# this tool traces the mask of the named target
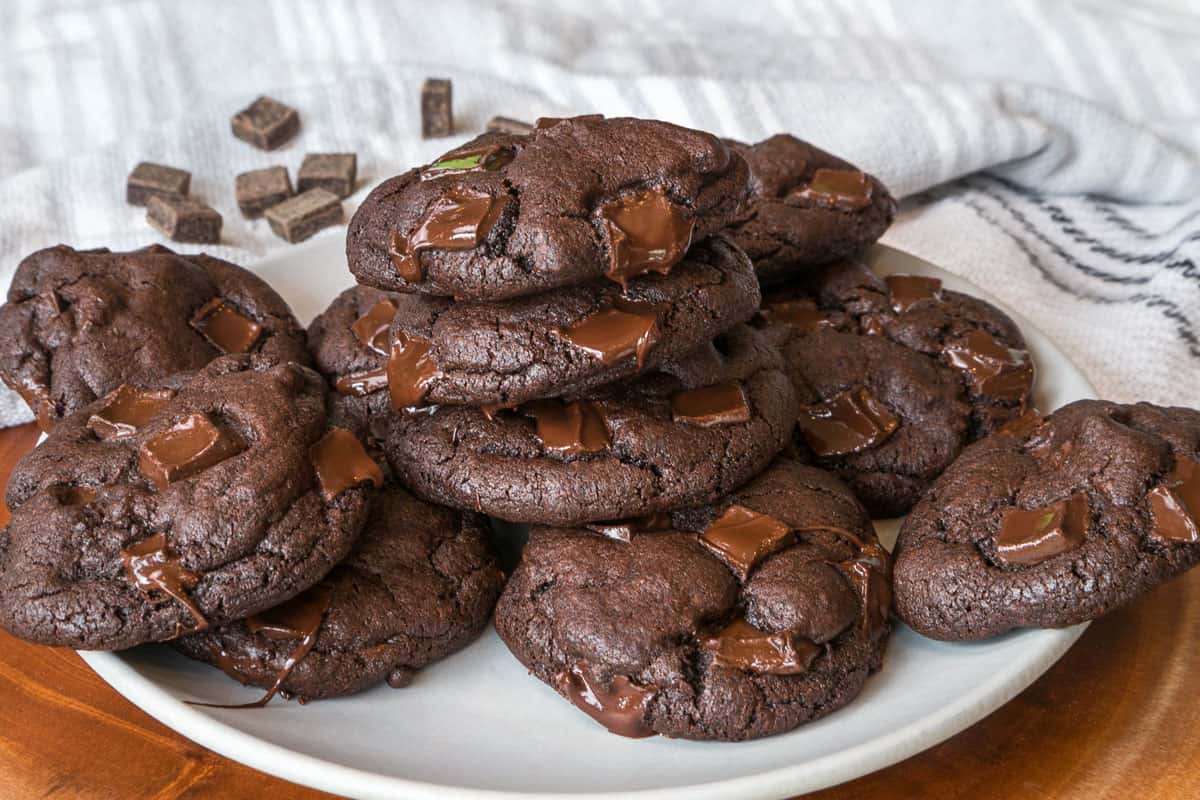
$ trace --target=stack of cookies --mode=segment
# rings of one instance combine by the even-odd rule
[[[13,520],[0,537],[0,625],[32,642],[81,648],[117,648],[162,641],[267,692],[309,699],[349,694],[385,680],[395,688],[480,634],[493,612],[499,636],[530,672],[613,733],[732,741],[778,734],[844,706],[882,665],[894,613],[922,634],[943,640],[981,639],[1024,625],[1068,625],[1103,614],[1200,561],[1200,411],[1082,400],[1043,417],[1032,406],[1035,366],[1018,326],[999,309],[923,275],[875,274],[862,260],[897,211],[883,184],[850,164],[786,134],[749,146],[657,121],[587,117],[541,120],[528,131],[490,133],[375,188],[349,224],[346,256],[359,285],[344,292],[304,332],[272,288],[234,264],[154,247],[130,253],[49,248],[22,262],[0,315],[0,376],[25,397],[49,436],[15,468],[6,494]],[[893,557],[879,544],[871,519],[907,514]],[[506,576],[496,551],[524,547]]]

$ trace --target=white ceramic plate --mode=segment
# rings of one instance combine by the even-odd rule
[[[166,647],[151,646],[120,653],[81,653],[90,666],[128,700],[195,742],[265,772],[334,793],[369,798],[474,798],[539,794],[558,797],[611,796],[639,791],[646,798],[784,797],[846,781],[904,759],[947,738],[984,717],[1029,685],[1063,654],[1082,632],[1083,626],[1061,630],[1027,630],[982,643],[950,644],[924,639],[901,625],[894,635],[882,669],[848,708],[786,735],[739,744],[686,742],[659,738],[632,741],[609,734],[527,673],[490,630],[467,649],[420,672],[410,688],[398,691],[381,686],[353,697],[301,705],[278,701],[261,710],[210,709],[186,705],[184,699],[232,704],[257,698],[262,691],[243,688],[212,667],[185,659]],[[261,262],[256,269],[280,291],[305,323],[352,281],[345,267],[341,238],[333,232]],[[1045,411],[1094,393],[1085,378],[1049,340],[1023,321],[1022,326],[1038,364],[1037,401]],[[986,294],[918,259],[880,245],[871,256],[877,269],[935,275],[951,287]],[[894,542],[895,524],[880,525],[883,541]]]

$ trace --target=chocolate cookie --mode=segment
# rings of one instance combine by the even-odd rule
[[[575,398],[535,401],[512,411],[449,406],[394,417],[384,446],[393,469],[414,492],[432,502],[481,511],[509,521],[569,524],[636,516],[714,500],[759,473],[788,442],[796,411],[794,396],[777,354],[756,331],[740,325],[694,353],[636,381],[605,386]]]
[[[204,255],[182,256],[158,245],[127,253],[111,253],[107,249],[79,251],[61,245],[30,254],[18,267],[0,314],[0,377],[27,401],[45,431],[61,418],[126,383],[147,386],[175,372],[198,369],[221,354],[255,352],[278,362],[308,363],[303,331],[284,301],[261,279],[236,265]]]
[[[965,446],[1021,414],[1029,403],[1034,370],[1020,332],[1007,316],[983,300],[943,289],[936,280],[906,275],[881,279],[858,262],[845,262],[822,269],[807,281],[769,293],[761,309],[769,337],[779,346],[802,407],[796,437],[798,453],[844,478],[874,517],[891,517],[906,513]]]
[[[726,142],[749,163],[752,178],[750,200],[725,230],[751,258],[763,284],[789,279],[816,266],[855,255],[877,240],[893,221],[897,204],[881,182],[851,164],[788,134],[778,134],[754,145]]]
[[[349,266],[360,282],[384,289],[481,300],[512,298],[607,277],[620,285],[645,272],[668,273],[692,244],[724,228],[748,194],[749,172],[744,160],[713,135],[661,122],[633,119],[605,119],[595,116],[543,121],[528,135],[487,133],[425,166],[388,180],[371,192],[350,223],[347,240]]]
[[[721,236],[698,243],[668,275],[649,275],[631,283],[626,289],[606,280],[536,296],[492,303],[477,303],[414,295],[398,297],[387,368],[345,377],[338,382],[338,391],[352,395],[379,390],[386,381],[394,410],[430,404],[513,406],[532,399],[578,393],[650,369],[695,350],[721,332],[754,316],[760,298],[753,270],[743,253]]]
[[[384,680],[396,689],[409,684],[416,670],[461,648],[477,637],[486,625],[504,582],[490,543],[487,522],[482,516],[429,505],[393,485],[377,495],[362,535],[351,555],[314,587],[278,607],[237,622],[174,641],[174,647],[189,656],[213,664],[244,684],[267,688],[267,695],[252,705],[263,705],[277,692],[307,700],[355,693]]]
[[[293,363],[278,366],[262,355],[222,356],[194,374],[180,374],[140,389],[127,384],[62,420],[44,442],[15,466],[7,492],[12,521],[0,535],[0,626],[35,643],[90,649],[120,649],[148,641],[161,641],[266,610],[314,585],[347,554],[366,519],[369,488],[363,484],[383,482],[380,470],[349,431],[327,427],[323,382],[317,373]]]
[[[398,295],[358,284],[342,292],[327,308],[310,323],[307,333],[309,349],[316,366],[332,388],[330,408],[333,424],[353,430],[364,440],[380,435],[378,428],[391,414],[387,385],[386,366],[390,343],[389,330],[397,309]]]
[[[909,625],[924,635],[945,640],[984,639],[1021,626],[1062,627],[1097,618],[1200,562],[1200,410],[1079,400],[1043,419],[1032,413],[966,449],[913,510],[901,529],[896,551],[896,610]]]
[[[496,609],[496,629],[509,648],[531,672],[613,733],[634,737],[657,734],[690,739],[744,740],[779,734],[839,709],[856,696],[870,673],[880,668],[889,633],[890,559],[877,542],[869,519],[847,489],[827,472],[781,460],[749,485],[715,505],[673,514],[674,530],[638,531],[624,541],[583,529],[535,528]]]

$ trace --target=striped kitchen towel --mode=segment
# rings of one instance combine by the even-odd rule
[[[588,112],[662,118],[750,141],[788,130],[877,172],[906,203],[887,240],[969,278],[1027,316],[1074,358],[1106,397],[1197,405],[1200,392],[1200,9],[1194,0],[1045,0],[979,3],[954,0],[776,0],[772,2],[629,0],[530,1],[212,0],[202,3],[143,0],[26,0],[0,4],[0,285],[6,285],[21,256],[52,243],[130,248],[156,240],[140,209],[124,205],[124,178],[138,160],[154,160],[192,170],[194,191],[225,216],[224,242],[212,253],[246,264],[282,244],[265,225],[238,215],[232,192],[233,174],[277,162],[296,168],[305,151],[356,150],[366,186],[434,155],[476,132],[494,113],[526,118]],[[263,92],[301,109],[303,133],[281,151],[263,154],[229,136],[230,115]],[[458,140],[421,141],[417,93],[427,75],[453,78]],[[30,419],[14,394],[0,392],[0,425]]]

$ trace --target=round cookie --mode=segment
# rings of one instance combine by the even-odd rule
[[[339,294],[327,308],[310,323],[307,331],[308,345],[315,365],[333,390],[330,394],[330,410],[332,423],[352,430],[364,440],[383,436],[378,429],[390,414],[385,368],[390,347],[389,329],[397,308],[398,295],[362,285],[357,285]]]
[[[576,398],[535,401],[514,411],[448,406],[393,417],[385,446],[389,463],[406,485],[430,502],[481,511],[504,520],[562,525],[635,516],[712,501],[759,473],[788,442],[796,412],[794,395],[775,350],[756,332],[743,324],[685,358],[632,382],[601,387]]]
[[[1115,609],[1200,561],[1200,410],[1078,400],[1043,419],[1032,413],[966,449],[904,521],[896,548],[895,587],[897,612],[911,627],[928,637],[946,640],[982,640],[1022,626],[1062,627],[1093,619]]]
[[[150,641],[160,641],[263,611],[314,585],[348,553],[368,514],[369,483],[381,484],[383,474],[352,433],[327,426],[324,383],[314,371],[293,363],[277,365],[261,355],[220,357],[195,373],[177,375],[141,389],[127,385],[62,420],[41,445],[16,465],[6,495],[13,512],[9,526],[0,535],[0,625],[20,637],[37,643],[87,649],[119,649]]]
[[[866,513],[844,486],[827,472],[780,460],[753,482],[718,504],[673,515],[674,530],[636,531],[624,541],[583,529],[535,528],[498,604],[495,619],[497,631],[515,656],[535,675],[614,733],[635,737],[657,734],[688,739],[743,740],[780,734],[839,709],[856,696],[870,673],[880,668],[889,633],[890,558],[878,544]]]
[[[61,245],[32,253],[19,264],[0,312],[0,378],[20,394],[34,411],[43,430],[49,430],[56,421],[124,384],[148,385],[176,372],[198,369],[221,354],[255,352],[281,363],[292,361],[308,364],[303,330],[279,295],[257,276],[233,264],[204,255],[181,256],[158,244],[128,253],[113,253],[105,249],[80,251]]]
[[[696,350],[721,332],[754,316],[760,298],[752,267],[744,254],[723,237],[713,237],[692,247],[685,259],[666,275],[647,275],[624,289],[606,279],[537,296],[492,303],[477,303],[414,295],[399,296],[392,331],[392,352],[386,372],[394,409],[430,404],[513,406],[533,399],[573,394],[640,373]],[[360,385],[347,380],[337,385],[340,391],[358,392]]]
[[[796,277],[813,267],[852,256],[876,241],[893,221],[897,204],[882,183],[849,163],[792,136],[779,134],[752,145],[727,140],[728,145],[745,158],[751,170],[751,190],[749,202],[725,230],[753,261],[760,280],[765,284]]]
[[[802,408],[797,427],[797,453],[844,478],[874,517],[891,517],[906,513],[966,445],[1023,413],[1030,401],[1034,370],[1020,332],[1007,316],[986,302],[907,275],[881,279],[860,263],[847,261],[824,268],[809,279],[769,293],[761,308],[767,334],[781,351]]]
[[[384,289],[478,300],[500,300],[607,277],[620,284],[643,272],[669,272],[691,244],[723,229],[748,195],[749,171],[744,160],[713,135],[661,122],[626,118],[604,119],[594,115],[560,120],[544,120],[528,135],[486,133],[426,166],[389,179],[371,192],[351,221],[346,241],[349,267],[360,282]]]
[[[265,704],[276,692],[306,700],[352,694],[385,680],[396,689],[408,684],[418,669],[464,647],[484,630],[505,581],[489,540],[488,523],[481,515],[456,511],[423,503],[393,483],[377,495],[361,537],[349,556],[313,588],[281,606],[250,618],[176,640],[174,647],[190,657],[211,663],[241,682],[269,690],[256,705]]]

